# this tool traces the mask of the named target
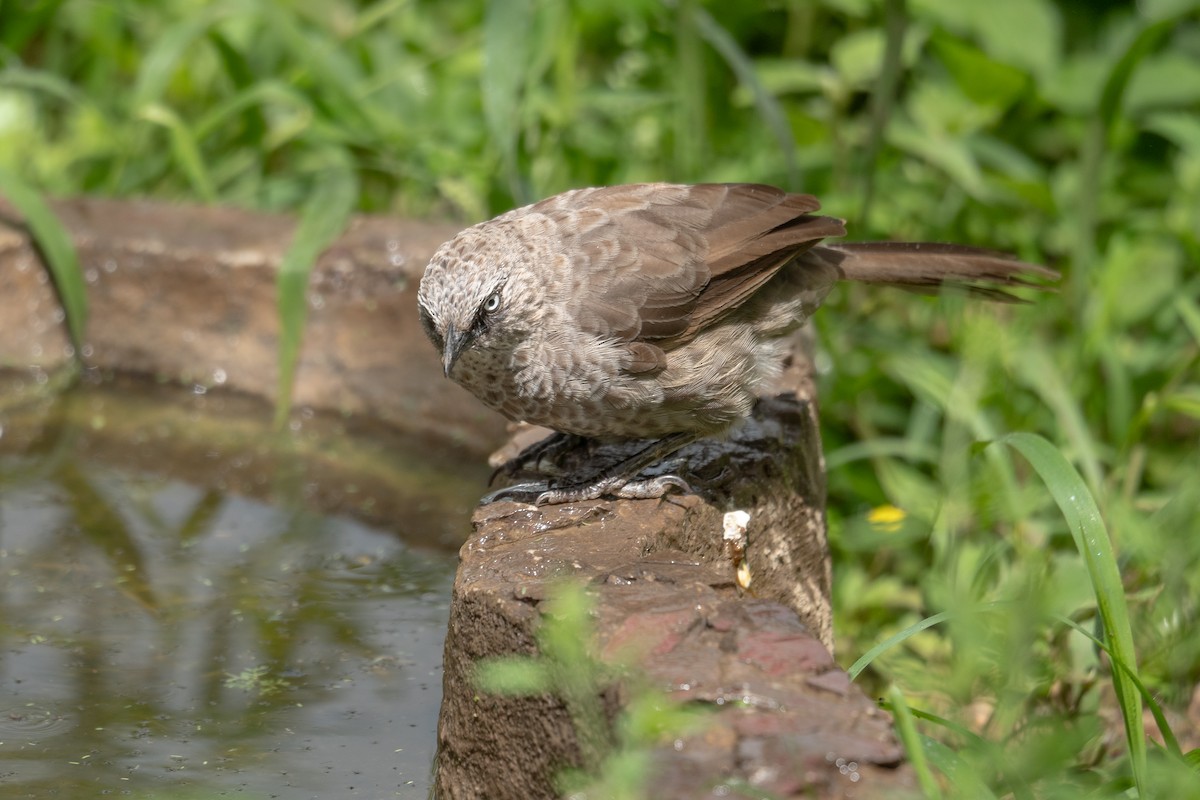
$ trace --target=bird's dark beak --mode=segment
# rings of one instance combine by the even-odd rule
[[[472,338],[469,331],[458,331],[451,323],[447,328],[444,338],[443,360],[444,374],[449,379],[454,366],[464,349],[469,345]]]

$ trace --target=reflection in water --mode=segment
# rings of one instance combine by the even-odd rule
[[[441,681],[441,650],[454,562],[451,551],[408,546],[394,534],[345,516],[324,516],[283,501],[271,505],[182,480],[90,460],[60,435],[55,447],[0,452],[0,790],[4,798],[129,796],[142,797],[424,797],[427,791]]]

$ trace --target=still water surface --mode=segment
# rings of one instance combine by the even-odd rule
[[[307,470],[293,442],[285,459],[272,444],[222,445],[205,423],[214,409],[176,403],[152,435],[115,423],[94,428],[98,406],[107,420],[152,418],[147,405],[127,414],[118,395],[62,399],[31,436],[28,416],[0,414],[6,432],[0,435],[0,798],[211,798],[423,798],[428,790],[441,682],[442,643],[454,566],[453,530],[463,528],[479,482],[463,480],[461,497],[443,493],[432,501],[417,487],[396,487],[390,495],[382,478],[370,490],[389,502],[363,501],[372,477],[326,468]],[[314,509],[313,497],[348,495],[375,515]],[[235,471],[243,482],[266,473],[258,499],[223,480]],[[138,458],[114,458],[113,438],[137,441]],[[209,471],[171,468],[181,459],[209,458]],[[414,459],[413,474],[431,460],[425,447],[393,458]],[[405,524],[424,519],[420,545],[405,540]],[[330,453],[331,441],[321,432],[310,439],[308,452]],[[367,458],[343,459],[360,464],[388,456],[372,436]],[[396,497],[420,499],[410,515],[397,510]],[[158,470],[146,449],[167,448]],[[221,408],[220,427],[236,416]],[[335,447],[360,454],[341,437]],[[27,435],[18,447],[14,423]],[[429,519],[447,528],[431,534]],[[446,464],[426,464],[435,476]]]

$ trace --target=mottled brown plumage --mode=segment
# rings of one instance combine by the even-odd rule
[[[417,294],[423,325],[442,356],[445,373],[503,415],[580,436],[602,439],[668,439],[665,443],[600,478],[542,493],[540,502],[558,502],[613,493],[625,496],[656,496],[679,481],[629,481],[650,462],[698,437],[720,433],[748,413],[759,390],[778,373],[787,351],[784,337],[808,319],[837,280],[858,280],[932,291],[948,283],[992,299],[1012,299],[1004,287],[1031,285],[1023,276],[1056,277],[1054,272],[997,253],[951,245],[901,243],[821,244],[823,239],[845,235],[843,220],[815,214],[820,205],[814,197],[754,184],[640,184],[569,191],[464,230],[434,253]]]

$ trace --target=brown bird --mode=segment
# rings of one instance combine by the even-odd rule
[[[627,460],[596,474],[565,481],[509,487],[490,497],[533,494],[539,504],[575,501],[603,496],[656,497],[687,484],[673,475],[637,480],[637,473],[698,438],[721,433],[749,413],[759,392],[779,373],[789,347],[784,338],[812,315],[837,280],[855,280],[931,291],[948,284],[989,299],[1016,300],[1004,287],[1035,286],[1028,277],[1057,278],[1057,273],[995,252],[954,245],[919,243],[821,243],[824,238],[845,236],[844,220],[818,214],[817,198],[756,184],[639,184],[568,191],[468,228],[436,250],[417,292],[422,325],[441,354],[445,374],[509,419],[545,426],[564,434],[602,440],[653,440]],[[543,442],[516,459],[529,462],[549,449]]]

